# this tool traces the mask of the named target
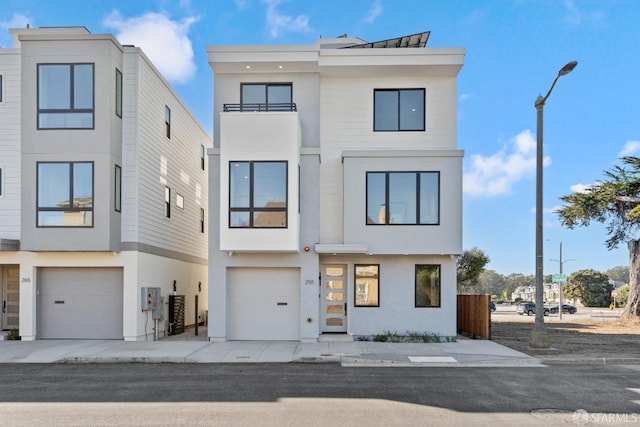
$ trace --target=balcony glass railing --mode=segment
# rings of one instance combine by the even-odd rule
[[[296,112],[297,108],[295,103],[244,103],[242,104],[224,104],[223,109],[224,112]]]

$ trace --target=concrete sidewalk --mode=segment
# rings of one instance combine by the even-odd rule
[[[26,342],[20,341],[0,341],[0,363],[122,363],[133,362],[156,363],[283,363],[292,362],[311,363],[336,362],[348,367],[408,367],[540,367],[544,365],[536,358],[490,341],[469,339],[460,336],[454,343],[393,343],[332,340],[309,343],[282,341],[244,341],[212,342],[201,340],[167,340],[140,342],[129,342],[113,340],[43,340]]]

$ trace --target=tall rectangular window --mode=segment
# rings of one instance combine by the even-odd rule
[[[4,176],[3,175],[3,169],[4,168],[0,167],[0,197],[2,197],[4,193],[3,192],[3,180]]]
[[[374,131],[425,131],[425,89],[376,89],[374,92]]]
[[[205,149],[204,145],[201,145],[200,148],[200,157],[201,169],[204,170],[205,170]]]
[[[288,184],[287,161],[231,161],[229,167],[229,228],[287,228]]]
[[[93,162],[37,162],[37,227],[93,227],[93,222],[94,192],[93,183],[94,179],[93,172]]]
[[[170,139],[171,135],[171,111],[169,107],[165,105],[165,129],[166,137]]]
[[[372,265],[355,265],[354,306],[359,307],[379,307],[379,286],[379,264],[374,264]]]
[[[114,194],[114,208],[116,212],[121,212],[122,190],[122,170],[119,165],[115,165],[115,171]]]
[[[122,74],[120,70],[116,69],[116,79],[115,83],[116,87],[115,100],[115,112],[116,116],[122,118],[123,100],[122,95],[123,97],[123,81]]]
[[[205,212],[204,208],[200,208],[200,232],[204,234],[205,232]]]
[[[94,129],[94,64],[78,63],[80,64],[38,64],[38,129]]]
[[[165,186],[164,198],[165,204],[165,209],[164,213],[166,218],[170,218],[171,216],[171,191],[169,187]]]
[[[366,205],[367,211],[366,224],[371,225],[439,225],[439,172],[367,172],[366,176],[367,182],[367,195]]]
[[[289,83],[243,83],[241,86],[241,103],[243,111],[293,111],[292,94],[292,85]]]
[[[415,307],[441,307],[441,284],[440,265],[415,265]]]
[[[0,103],[4,102],[3,101],[3,77],[0,73]]]

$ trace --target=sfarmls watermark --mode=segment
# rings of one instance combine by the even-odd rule
[[[619,424],[630,423],[628,424],[636,423],[640,423],[640,414],[632,413],[590,413],[583,409],[579,409],[574,412],[572,416],[574,423],[579,425],[594,424]]]

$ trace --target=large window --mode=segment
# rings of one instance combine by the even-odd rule
[[[439,172],[367,172],[367,199],[366,203],[367,209],[366,224],[371,225],[439,225]]]
[[[441,290],[440,269],[440,265],[415,265],[415,307],[441,307]]]
[[[425,131],[425,89],[376,89],[374,92],[374,131]]]
[[[94,64],[38,64],[38,129],[94,129]]]
[[[372,265],[355,265],[355,280],[354,293],[355,291],[354,304],[357,307],[379,307],[379,265],[374,264]]]
[[[116,78],[115,85],[116,83],[115,104],[115,112],[116,116],[122,118],[123,98],[122,100],[123,83],[122,74],[120,70],[116,69]]]
[[[229,228],[287,228],[288,184],[287,161],[231,161],[229,167]]]
[[[292,85],[288,83],[267,84],[263,83],[245,83],[241,85],[241,109],[244,111],[292,111]]]
[[[37,162],[37,227],[93,227],[93,162]]]

